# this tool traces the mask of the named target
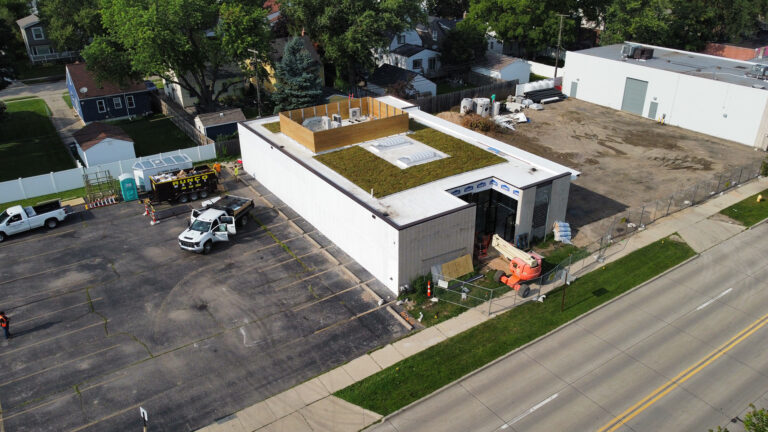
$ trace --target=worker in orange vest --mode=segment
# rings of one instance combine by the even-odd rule
[[[4,311],[0,311],[0,327],[2,327],[4,331],[6,339],[10,339],[12,337],[10,333],[10,319],[6,316]]]

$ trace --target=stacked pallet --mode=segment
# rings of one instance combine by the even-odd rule
[[[534,90],[524,94],[526,98],[531,100],[535,103],[545,104],[550,103],[558,102],[567,98],[561,91],[555,88],[550,88],[546,89]]]

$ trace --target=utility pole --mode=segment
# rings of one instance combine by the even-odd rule
[[[557,52],[555,60],[555,66],[554,77],[556,80],[557,76],[557,75],[559,60],[561,44],[562,31],[563,27],[563,20],[566,15],[562,14],[559,14],[560,20],[557,47]]]
[[[259,117],[263,116],[262,115],[261,109],[260,86],[260,78],[259,71],[260,65],[257,58],[258,50],[248,49],[249,52],[253,53],[253,59],[255,67],[256,75],[257,102],[258,112]]]

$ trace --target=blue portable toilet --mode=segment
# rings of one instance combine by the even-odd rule
[[[138,199],[138,193],[136,185],[136,181],[132,175],[128,173],[124,173],[118,177],[120,185],[122,196],[124,201],[132,201]]]

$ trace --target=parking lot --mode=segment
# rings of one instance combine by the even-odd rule
[[[0,307],[10,316],[13,338],[0,346],[0,403],[2,431],[140,431],[139,405],[148,411],[151,431],[191,431],[302,382],[405,334],[406,330],[392,314],[378,306],[379,285],[372,276],[285,205],[262,189],[263,195],[240,184],[229,183],[230,193],[257,198],[254,219],[229,243],[217,244],[210,256],[198,255],[180,250],[175,239],[186,226],[186,212],[152,227],[136,202],[101,208],[72,218],[53,231],[40,230],[14,237],[0,244]]]
[[[619,213],[629,208],[639,209],[644,204],[667,198],[679,190],[691,187],[698,182],[715,179],[720,173],[749,164],[757,164],[766,154],[744,145],[672,126],[662,126],[652,120],[575,99],[568,99],[562,102],[545,105],[542,111],[525,110],[531,122],[518,125],[516,131],[490,134],[496,138],[522,149],[578,170],[583,174],[572,183],[568,206],[568,220],[578,229]],[[446,112],[439,116],[455,122],[461,122],[458,112]],[[597,230],[581,229],[579,233],[597,235]],[[575,242],[588,243],[596,238],[580,239],[578,234]]]

